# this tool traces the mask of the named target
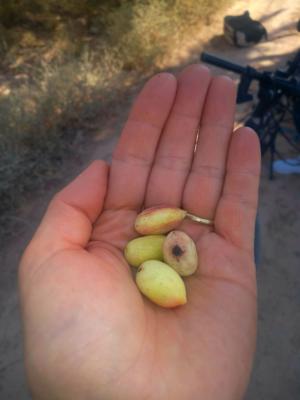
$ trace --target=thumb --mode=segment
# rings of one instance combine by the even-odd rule
[[[94,162],[68,185],[55,195],[50,203],[41,223],[26,250],[22,258],[21,265],[41,265],[49,257],[60,250],[79,248],[84,248],[87,244],[90,238],[93,224],[102,210],[107,189],[107,185],[108,165],[103,161],[98,160]]]

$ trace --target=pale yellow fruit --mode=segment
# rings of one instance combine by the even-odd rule
[[[175,270],[163,262],[155,260],[150,260],[144,262],[139,268],[136,275],[136,282],[139,289],[146,297],[156,304],[166,308],[172,308],[186,303],[187,301],[185,285],[182,279]]]
[[[179,208],[173,207],[161,207],[159,206],[146,209],[139,214],[136,219],[135,224],[135,228],[137,232],[143,235],[158,234],[162,234],[170,231],[176,228],[182,221],[185,217],[187,213],[186,211]]]
[[[133,239],[127,244],[124,251],[124,255],[128,263],[134,267],[138,267],[145,261],[153,259],[159,260],[163,261],[163,243],[165,239],[165,235],[148,235]]]
[[[164,261],[178,272],[182,276],[187,276],[191,275],[196,271],[198,264],[198,258],[196,246],[193,240],[184,232],[177,230],[169,233],[166,238],[163,245],[163,251]]]

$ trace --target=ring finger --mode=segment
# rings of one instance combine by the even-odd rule
[[[227,155],[230,138],[233,130],[236,92],[235,86],[232,80],[224,76],[220,76],[212,79],[208,92],[206,102],[201,119],[197,146],[189,176],[185,186],[182,204],[183,208],[192,213],[208,219],[214,219],[215,210],[222,190]]]

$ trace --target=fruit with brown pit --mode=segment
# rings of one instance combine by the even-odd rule
[[[196,246],[193,240],[183,231],[176,230],[169,233],[166,238],[163,245],[163,251],[164,261],[180,274],[182,276],[188,276],[194,274],[198,266],[198,258]]]

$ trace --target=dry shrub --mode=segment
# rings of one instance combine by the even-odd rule
[[[11,23],[21,21],[25,14],[30,15],[31,21],[37,21],[53,31],[44,54],[37,53],[38,63],[31,66],[29,72],[25,69],[28,78],[22,85],[4,90],[2,95],[0,90],[0,215],[18,205],[28,190],[43,186],[48,179],[57,175],[65,155],[76,143],[76,132],[85,119],[94,119],[112,101],[117,101],[116,89],[121,85],[120,78],[128,69],[147,73],[158,65],[158,60],[176,46],[183,45],[182,38],[202,26],[209,16],[229,0],[202,0],[102,1],[100,8],[98,0],[87,0],[80,2],[64,0],[11,0],[0,5],[0,23],[3,16],[10,16]],[[38,33],[34,36],[28,33],[23,39],[23,44],[31,46],[35,52],[41,51]],[[88,32],[91,20],[101,28],[100,37]],[[0,52],[6,52],[8,40],[0,40]],[[53,17],[58,9],[68,19],[60,17],[58,23]],[[7,34],[9,28],[0,26]],[[14,57],[15,52],[9,51],[9,56]],[[21,59],[27,53],[22,50]],[[75,23],[74,17],[82,18]],[[39,14],[46,10],[48,14]]]
[[[121,6],[106,14],[106,30],[111,46],[117,49],[125,68],[134,69],[144,69],[154,65],[165,53],[170,51],[178,45],[182,45],[182,41],[185,35],[191,35],[193,31],[202,27],[204,23],[207,23],[211,15],[230,1],[226,0],[163,0],[141,1],[137,0],[133,2],[124,1]]]
[[[111,55],[103,49],[102,62],[93,62],[92,57],[87,51],[78,61],[74,60],[62,65],[51,66],[44,64],[38,72],[38,77],[32,84],[24,84],[7,96],[0,97],[0,152],[1,156],[0,171],[0,214],[17,205],[26,191],[43,185],[48,179],[58,175],[57,166],[61,164],[65,153],[73,147],[77,131],[85,119],[93,119],[104,109],[111,100],[111,80],[117,76],[120,72],[117,61],[113,60]]]

